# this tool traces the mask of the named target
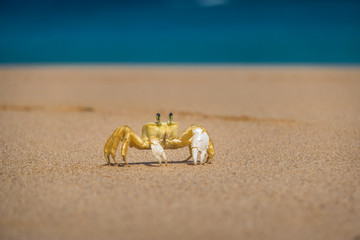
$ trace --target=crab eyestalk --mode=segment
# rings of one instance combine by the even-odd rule
[[[156,116],[157,124],[160,124],[161,122],[160,117],[160,113],[157,113]]]
[[[171,124],[172,124],[173,118],[173,114],[171,111],[169,114],[169,118],[168,123]]]

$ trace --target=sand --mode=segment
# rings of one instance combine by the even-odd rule
[[[360,69],[356,67],[249,67],[201,66],[195,67],[98,66],[8,67],[2,66],[0,72],[0,239],[215,239],[360,239]],[[170,165],[160,167],[150,151],[129,150],[128,159],[131,167],[105,165],[103,146],[114,129],[127,123],[139,135],[144,122],[154,121],[157,111],[165,116],[172,111],[181,131],[191,124],[200,124],[207,129],[214,143],[216,154],[212,164],[197,166],[182,162],[188,155],[188,149],[166,150]]]

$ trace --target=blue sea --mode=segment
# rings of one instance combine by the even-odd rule
[[[305,1],[270,1],[190,0],[149,1],[139,0],[130,1],[54,0],[0,0],[0,64],[105,63],[127,63],[174,64],[178,63],[231,64],[260,64],[264,63],[287,64],[360,64],[360,1]]]

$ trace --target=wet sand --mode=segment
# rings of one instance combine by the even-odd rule
[[[311,239],[341,239],[358,240],[360,236],[360,69],[355,67],[176,67],[84,66],[72,67],[0,67],[0,239]],[[164,117],[172,111],[181,131],[191,124],[200,124],[207,129],[214,143],[216,154],[212,164],[197,166],[182,162],[188,155],[188,149],[166,150],[170,165],[160,167],[150,151],[129,150],[128,159],[131,167],[105,165],[103,146],[115,128],[126,123],[139,135],[144,123],[155,120],[155,113],[160,112]]]

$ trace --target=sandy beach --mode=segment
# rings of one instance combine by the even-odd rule
[[[126,240],[165,239],[333,239],[360,240],[360,67],[329,67],[177,66],[79,66],[11,67],[1,66],[0,74],[0,239],[87,239],[122,239]],[[120,125],[129,125],[139,136],[144,123],[154,121],[157,111],[165,117],[171,111],[181,131],[191,124],[199,124],[206,128],[214,143],[216,154],[211,165],[194,166],[191,161],[182,162],[188,155],[188,149],[166,150],[169,165],[160,167],[150,151],[129,150],[127,159],[131,167],[107,166],[102,151],[109,136]]]

